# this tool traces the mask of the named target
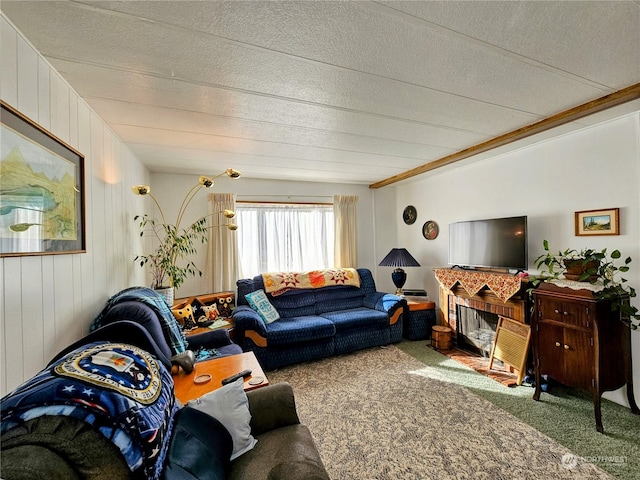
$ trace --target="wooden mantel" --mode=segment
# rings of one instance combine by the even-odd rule
[[[470,270],[456,270],[448,268],[433,269],[439,284],[439,324],[449,326],[455,333],[456,329],[455,306],[461,305],[507,317],[523,323],[527,323],[527,304],[525,283],[520,277],[509,274]]]

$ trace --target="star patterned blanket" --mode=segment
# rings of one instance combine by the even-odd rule
[[[331,286],[344,285],[360,287],[360,278],[356,269],[352,268],[333,268],[335,269],[318,270],[303,272],[275,272],[262,274],[263,281],[265,288],[265,292],[274,295],[279,295],[291,289],[310,289]]]
[[[114,343],[95,342],[86,345],[70,353],[48,367],[3,398],[0,403],[2,433],[25,421],[45,415],[60,415],[73,417],[94,426],[121,451],[132,473],[142,467],[145,478],[154,479],[159,478],[169,442],[175,414],[178,408],[175,402],[171,374],[150,353],[131,345]]]

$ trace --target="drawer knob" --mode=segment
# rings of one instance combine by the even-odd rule
[[[561,343],[557,342],[555,342],[555,346],[558,347],[562,346],[561,345]]]
[[[563,315],[568,316],[569,314],[569,312],[565,311],[563,311]]]
[[[563,344],[563,346],[565,350],[569,350],[570,348],[570,346],[565,344],[564,346]]]
[[[554,313],[559,314],[560,313],[558,309],[556,309],[555,308]]]

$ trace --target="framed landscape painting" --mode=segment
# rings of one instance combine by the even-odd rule
[[[609,209],[583,211],[575,212],[575,236],[600,235],[619,235],[619,208],[613,208]]]
[[[81,253],[86,252],[85,232],[84,177],[84,156],[6,103],[0,100],[0,178],[0,256],[39,255]]]

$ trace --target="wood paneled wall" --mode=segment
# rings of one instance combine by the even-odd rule
[[[0,95],[3,100],[85,155],[85,186],[87,254],[9,257],[1,258],[0,291],[2,298],[0,305],[0,395],[4,395],[43,368],[58,351],[88,333],[91,322],[111,295],[128,286],[145,284],[144,272],[133,264],[134,251],[141,251],[138,230],[132,218],[144,208],[143,202],[132,202],[131,185],[149,182],[149,173],[134,155],[43,57],[31,45],[4,15],[0,15]]]

